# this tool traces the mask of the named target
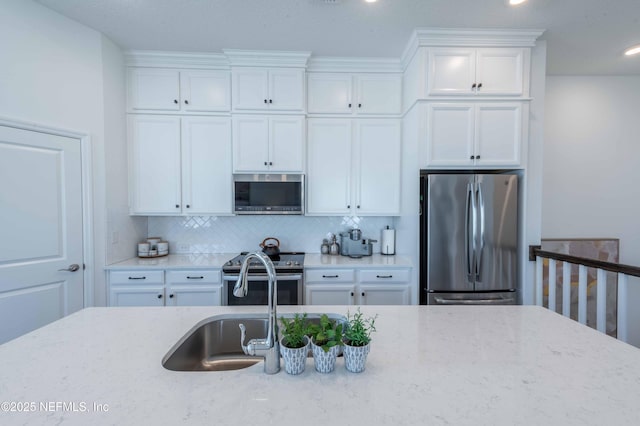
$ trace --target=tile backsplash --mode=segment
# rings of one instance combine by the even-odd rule
[[[387,226],[394,226],[393,217],[324,217],[302,216],[278,216],[274,215],[252,216],[218,217],[214,216],[148,217],[148,237],[159,236],[170,243],[170,253],[230,253],[260,250],[259,244],[267,237],[274,237],[280,239],[280,250],[285,251],[303,251],[309,253],[319,253],[322,240],[330,232],[336,234],[357,227],[362,230],[364,238],[380,240],[381,230]],[[374,253],[380,253],[379,241],[373,248]]]

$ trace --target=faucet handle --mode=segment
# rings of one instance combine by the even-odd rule
[[[240,323],[239,326],[241,333],[240,339],[241,347],[243,351],[246,355],[250,355],[249,352],[249,348],[244,344],[246,336],[246,328],[244,324]]]

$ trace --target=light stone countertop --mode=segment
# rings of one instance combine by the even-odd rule
[[[133,258],[106,266],[105,269],[110,270],[150,269],[220,269],[228,261],[239,253],[217,253],[215,254],[171,254],[167,256],[152,258]]]
[[[374,254],[371,256],[365,256],[361,258],[351,258],[346,256],[336,255],[312,254],[305,254],[304,268],[316,268],[335,267],[340,268],[345,267],[352,268],[375,267],[381,267],[385,268],[392,267],[413,267],[410,258],[400,255],[390,255]]]
[[[358,374],[346,372],[342,358],[337,363],[335,372],[325,375],[315,372],[312,359],[307,360],[307,370],[298,377],[285,374],[264,375],[262,362],[243,370],[223,372],[177,372],[165,370],[160,362],[169,349],[198,322],[215,314],[265,312],[264,307],[173,308],[89,308],[0,346],[0,401],[37,404],[34,412],[0,412],[0,425],[60,425],[298,425],[545,425],[637,425],[640,418],[640,350],[540,307],[526,306],[362,306],[365,315],[378,314],[377,327],[365,372]],[[345,314],[346,307],[280,307],[278,312],[330,312]],[[79,411],[65,411],[62,404],[75,403]],[[94,403],[109,408],[105,411],[94,411]]]
[[[224,263],[235,257],[239,253],[220,253],[216,254],[171,254],[167,256],[154,258],[133,258],[106,266],[105,269],[110,270],[155,269],[218,269],[223,267]],[[399,255],[389,255],[375,254],[356,259],[343,256],[334,256],[308,252],[305,256],[304,268],[341,267],[359,268],[364,267],[412,267],[411,260],[407,257]]]

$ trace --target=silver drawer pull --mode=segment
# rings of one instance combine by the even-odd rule
[[[376,275],[377,278],[386,279],[393,278],[393,275]]]
[[[323,278],[337,278],[340,276],[338,275],[322,275]]]
[[[131,277],[131,276],[127,278],[130,280],[142,280],[146,279],[146,276],[138,277]]]
[[[199,280],[205,278],[202,276],[188,276],[185,278],[192,280]]]

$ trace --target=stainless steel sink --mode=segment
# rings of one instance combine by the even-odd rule
[[[239,323],[245,324],[246,330],[246,341],[255,338],[263,338],[267,335],[268,321],[266,315],[222,315],[206,319],[199,323],[177,342],[163,358],[162,365],[167,369],[175,371],[223,371],[243,369],[263,361],[263,357],[248,356],[243,353],[241,346]],[[346,318],[342,315],[328,314],[329,318],[342,322],[346,322]],[[318,323],[321,314],[307,314],[309,321]],[[278,321],[281,316],[292,318],[291,314],[278,315]]]

